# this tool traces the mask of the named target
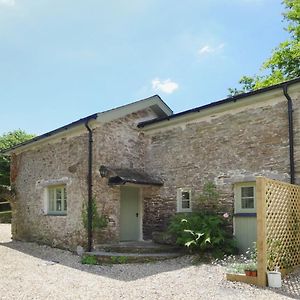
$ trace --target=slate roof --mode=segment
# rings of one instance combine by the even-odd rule
[[[110,174],[108,177],[108,184],[111,185],[122,185],[128,183],[147,185],[163,186],[163,181],[159,178],[155,176],[151,175],[148,174],[143,171],[139,170],[124,168],[108,168]]]

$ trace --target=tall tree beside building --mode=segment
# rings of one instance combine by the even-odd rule
[[[11,148],[12,147],[18,144],[26,141],[34,137],[34,135],[26,133],[25,131],[19,129],[11,132],[6,133],[0,136],[0,152],[5,149]],[[10,185],[10,159],[8,156],[2,155],[0,153],[0,185]]]
[[[229,94],[234,95],[250,91],[276,84],[288,80],[300,77],[300,0],[284,0],[283,3],[285,5],[284,20],[287,21],[287,27],[283,28],[290,34],[290,38],[279,44],[279,46],[274,49],[270,57],[263,63],[259,73],[253,76],[243,76],[239,82],[242,88],[229,88]],[[267,73],[266,75],[260,75],[260,73]]]

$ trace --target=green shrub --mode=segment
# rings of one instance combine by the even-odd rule
[[[203,184],[202,192],[199,196],[197,200],[200,205],[201,211],[202,212],[207,213],[209,214],[219,210],[219,202],[220,194],[216,186],[213,182],[209,181]]]
[[[97,264],[97,260],[95,256],[87,255],[86,255],[82,257],[81,262],[82,264],[95,265]]]
[[[174,216],[171,220],[168,230],[171,233],[176,236],[176,244],[187,247],[193,252],[198,252],[202,253],[208,251],[212,252],[214,256],[220,256],[224,254],[230,254],[236,252],[235,242],[232,237],[225,229],[226,224],[224,218],[216,214],[209,214],[199,213],[185,214],[181,213]]]
[[[128,259],[128,257],[126,256],[111,256],[111,262],[114,264],[123,264],[127,263]]]

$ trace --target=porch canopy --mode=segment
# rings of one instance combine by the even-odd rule
[[[107,167],[102,165],[100,168],[100,173],[102,177],[107,177],[108,179],[108,185],[123,185],[127,183],[146,185],[150,185],[161,186],[163,185],[163,181],[158,177],[148,174],[143,171],[134,169],[122,168],[115,168]]]

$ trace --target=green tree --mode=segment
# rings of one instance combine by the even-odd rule
[[[284,18],[287,22],[287,26],[285,29],[290,35],[289,39],[279,44],[279,46],[274,49],[271,55],[262,65],[260,72],[263,73],[267,72],[266,76],[258,74],[252,77],[248,76],[244,76],[240,79],[239,83],[242,89],[232,88],[229,89],[230,94],[233,95],[250,91],[265,87],[285,81],[300,77],[300,0],[282,0],[286,10],[283,14]]]
[[[6,133],[1,136],[0,137],[0,152],[3,150],[10,148],[18,144],[26,141],[34,137],[34,135],[26,133],[25,131],[19,129],[11,132]],[[0,155],[0,185],[10,185],[10,159],[8,156],[4,155]]]

